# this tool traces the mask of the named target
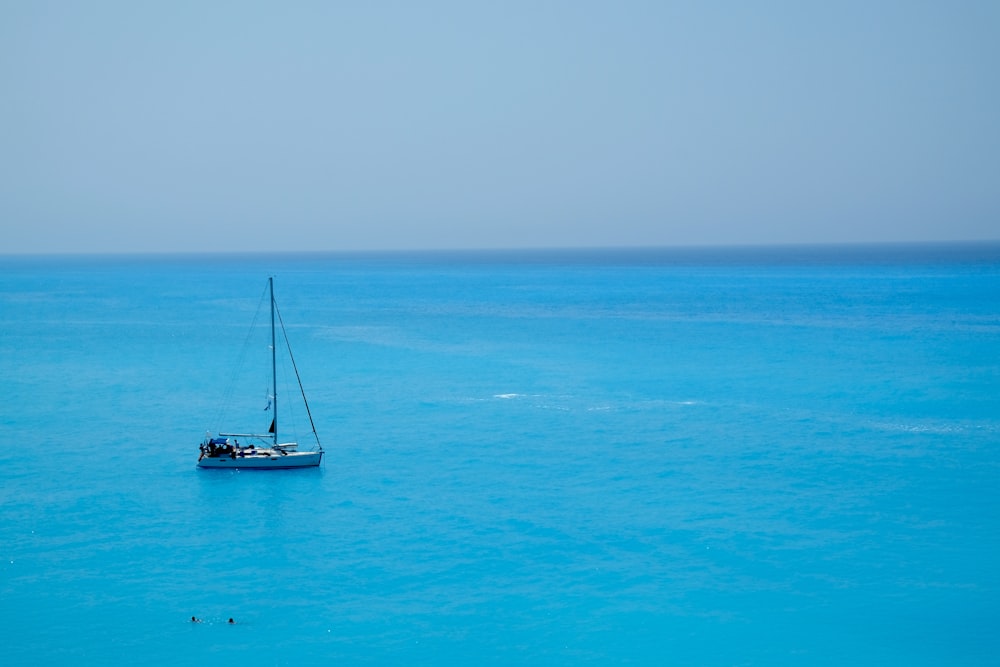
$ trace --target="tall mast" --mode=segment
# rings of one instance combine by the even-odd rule
[[[273,277],[269,277],[270,304],[271,316],[271,338],[272,360],[272,385],[273,407],[273,442],[276,446],[278,442],[278,425],[277,421],[278,403],[276,381],[276,350],[275,327],[275,303],[273,289]]]

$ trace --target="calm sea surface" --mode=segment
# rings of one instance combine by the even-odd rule
[[[0,258],[0,429],[0,660],[5,664],[301,664],[997,665],[1000,643],[1000,245],[606,252],[63,258]],[[268,275],[274,275],[278,301],[327,458],[319,470],[261,472],[196,470],[197,446],[207,429],[246,427],[216,422],[225,396],[247,394],[264,429],[267,379],[230,383]]]

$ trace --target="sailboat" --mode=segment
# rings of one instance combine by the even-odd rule
[[[264,434],[251,432],[239,433],[207,433],[199,448],[200,453],[197,464],[201,468],[258,469],[287,469],[319,466],[322,460],[323,453],[301,381],[274,296],[273,277],[268,278],[270,305],[271,392],[269,406],[272,418],[270,426]],[[276,349],[276,315],[305,407],[316,445],[313,451],[299,451],[297,442],[282,442],[279,435]]]

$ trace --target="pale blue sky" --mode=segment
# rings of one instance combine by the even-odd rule
[[[977,2],[550,2],[20,2],[0,0],[0,253],[493,248],[1000,239],[1000,1]]]

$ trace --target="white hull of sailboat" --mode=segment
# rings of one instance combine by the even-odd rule
[[[323,453],[322,451],[310,452],[284,452],[269,450],[259,450],[253,454],[247,454],[233,458],[229,455],[215,456],[204,456],[198,462],[198,466],[202,468],[245,469],[287,469],[292,468],[315,467],[320,465]]]

